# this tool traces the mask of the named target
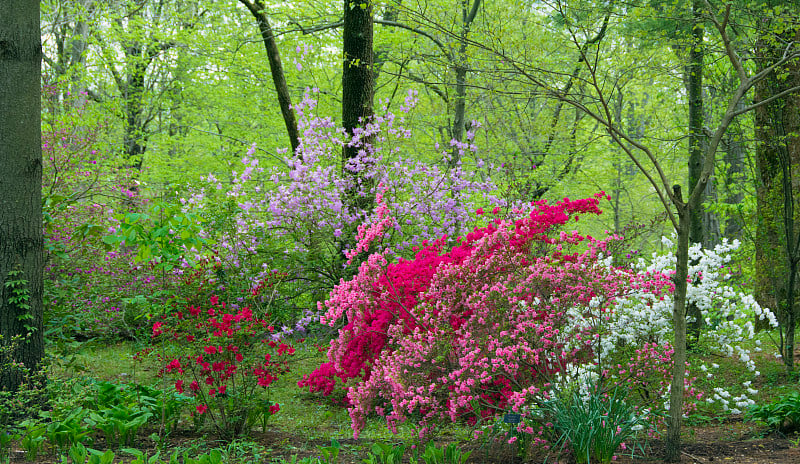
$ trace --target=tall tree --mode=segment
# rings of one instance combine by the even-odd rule
[[[800,263],[800,197],[797,193],[796,179],[800,179],[800,92],[796,91],[800,84],[800,59],[785,60],[787,53],[800,42],[800,15],[796,10],[784,9],[784,2],[772,2],[772,8],[758,23],[759,34],[755,56],[757,70],[762,71],[781,63],[777,73],[772,73],[756,85],[754,102],[761,103],[755,114],[757,184],[756,193],[758,218],[756,236],[756,293],[762,303],[777,309],[781,333],[780,349],[787,369],[792,370],[794,362],[794,337],[797,320],[797,282]]]
[[[471,7],[468,0],[461,0],[461,29],[458,36],[458,51],[454,60],[456,92],[453,123],[452,130],[452,139],[458,142],[462,142],[464,131],[466,127],[466,103],[468,62],[467,49],[470,29],[479,9],[481,2],[480,0],[473,0]],[[456,144],[453,149],[449,163],[451,168],[455,167],[460,159],[460,148]]]
[[[2,346],[9,347],[15,337],[21,337],[11,357],[29,369],[35,369],[44,354],[43,328],[43,267],[44,263],[41,192],[42,177],[40,76],[41,70],[40,6],[38,0],[6,0],[0,3],[0,333]],[[3,368],[0,372],[0,389],[14,391],[23,379],[21,371]]]
[[[342,124],[347,138],[352,139],[357,133],[373,116],[374,77],[373,70],[373,0],[345,0],[343,22],[343,63],[342,86]],[[370,192],[373,186],[372,180],[358,174],[358,168],[352,165],[372,142],[372,137],[364,137],[357,143],[345,143],[342,155],[342,169],[350,172],[350,167],[357,168],[353,173],[354,184],[349,195],[350,207],[363,211],[369,210],[373,200]]]

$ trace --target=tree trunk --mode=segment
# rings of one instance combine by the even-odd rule
[[[35,370],[44,354],[42,297],[44,256],[43,244],[41,190],[42,175],[40,111],[41,47],[39,19],[39,2],[28,0],[4,0],[0,5],[0,167],[0,275],[0,344],[7,347],[14,337],[24,338],[10,355],[15,361],[23,363],[27,369]],[[21,371],[3,367],[0,371],[0,389],[14,391],[23,379]],[[20,294],[15,289],[27,294],[29,309],[22,308],[10,299]]]
[[[685,79],[688,93],[689,115],[689,160],[688,164],[689,176],[688,186],[694,187],[699,181],[703,166],[704,144],[705,139],[703,129],[704,123],[703,94],[703,69],[704,51],[703,44],[704,28],[701,14],[702,0],[693,0],[692,5],[693,20],[692,41],[690,48],[688,65],[685,69],[686,75]],[[688,219],[689,235],[688,239],[690,244],[697,243],[703,244],[705,240],[703,214],[702,207],[691,209]],[[688,314],[692,321],[689,327],[691,339],[697,341],[699,337],[703,321],[701,313],[696,304],[690,303],[687,308]]]
[[[246,6],[256,20],[266,50],[271,73],[283,119],[286,127],[293,153],[296,153],[300,143],[300,138],[295,115],[291,105],[291,98],[276,41],[265,11],[266,7],[263,0],[238,0]]]
[[[778,320],[781,326],[781,348],[785,363],[791,369],[793,362],[793,353],[789,353],[789,336],[793,337],[795,313],[796,290],[791,273],[794,247],[798,232],[794,226],[800,218],[795,217],[797,208],[794,192],[799,188],[792,179],[800,179],[800,92],[766,103],[755,110],[756,159],[757,181],[756,188],[757,212],[755,264],[755,295],[761,305],[777,310]],[[783,42],[800,40],[798,28],[790,28],[777,35],[770,30],[768,22],[762,31],[756,50],[758,71],[762,70],[779,60],[784,52]],[[772,73],[755,86],[754,104],[763,101],[778,93],[800,85],[800,64],[796,59],[789,62],[776,73]],[[784,333],[787,337],[785,344],[783,337]]]
[[[373,117],[373,96],[374,92],[373,69],[373,40],[372,1],[345,0],[344,4],[342,100],[342,125],[345,131],[347,142],[343,148],[342,161],[343,171],[351,174],[354,181],[348,196],[349,207],[367,214],[374,200],[374,196],[371,192],[374,186],[374,180],[359,174],[369,166],[358,163],[359,167],[354,171],[348,168],[348,164],[359,157],[359,151],[371,149],[373,137],[363,137],[356,143],[351,142],[358,129],[364,126]]]
[[[126,57],[129,63],[127,77],[122,93],[125,100],[125,107],[123,145],[126,164],[136,171],[141,171],[147,140],[143,103],[145,88],[145,73],[149,63],[143,62],[141,46],[138,42],[126,47]],[[136,191],[136,186],[132,185],[129,189]]]
[[[684,398],[684,383],[686,368],[686,340],[687,336],[686,311],[686,303],[688,268],[688,257],[690,226],[691,204],[687,205],[677,205],[678,221],[678,239],[676,255],[676,271],[674,275],[675,288],[673,310],[673,329],[674,333],[673,346],[674,352],[672,358],[674,364],[670,389],[670,402],[665,451],[665,460],[669,462],[676,462],[680,461],[682,410]],[[681,200],[680,187],[676,185],[675,190],[677,199]]]

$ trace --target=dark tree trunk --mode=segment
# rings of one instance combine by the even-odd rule
[[[373,97],[374,91],[373,68],[373,23],[372,14],[373,6],[371,0],[344,0],[343,46],[342,107],[342,124],[348,140],[351,140],[357,128],[363,127],[373,117]],[[371,192],[374,186],[372,180],[348,169],[348,163],[358,157],[359,151],[371,149],[372,137],[361,138],[358,143],[346,143],[343,149],[342,160],[343,171],[351,173],[355,182],[349,193],[348,206],[358,211],[369,212],[375,196]],[[367,166],[361,166],[362,170]]]
[[[35,369],[44,354],[43,329],[43,242],[41,189],[42,175],[40,111],[41,45],[39,21],[39,2],[31,0],[5,0],[0,3],[0,332],[2,345],[7,346],[13,337],[24,337],[11,356],[29,369]],[[0,389],[14,391],[23,379],[20,371],[0,368]],[[13,295],[11,281],[27,280],[25,285],[12,284],[27,293],[29,309],[24,309],[10,300]]]
[[[141,170],[147,141],[146,128],[147,123],[144,114],[143,102],[145,90],[145,75],[149,62],[143,62],[141,46],[137,43],[126,47],[126,56],[129,61],[127,79],[123,88],[121,89],[125,100],[125,119],[123,141],[123,146],[125,153],[126,164],[137,171]]]
[[[293,153],[296,153],[300,143],[300,137],[294,112],[291,106],[291,98],[276,41],[265,10],[266,7],[263,0],[238,0],[246,6],[256,20],[266,50],[271,73],[283,119],[286,127]]]
[[[757,210],[756,249],[756,272],[755,293],[759,303],[776,310],[781,329],[781,348],[787,368],[793,369],[793,350],[796,315],[796,297],[797,241],[799,232],[795,226],[798,222],[796,201],[800,200],[794,193],[798,190],[795,179],[800,178],[800,92],[796,92],[783,98],[776,99],[757,108],[755,113],[756,155],[757,182],[756,187]],[[778,35],[769,30],[769,24],[765,24],[756,50],[758,70],[764,69],[783,57],[785,43],[800,39],[797,27],[790,28]],[[776,94],[800,85],[800,62],[794,59],[781,68],[780,72],[772,74],[756,85],[754,103],[761,102]]]
[[[704,148],[704,138],[703,72],[704,49],[703,44],[704,30],[701,13],[703,0],[693,0],[692,5],[693,21],[692,40],[689,53],[689,63],[686,69],[686,81],[688,94],[689,112],[689,186],[694,187],[698,182],[703,168]],[[689,244],[698,243],[703,244],[705,240],[703,214],[702,207],[692,209],[689,216]],[[691,339],[696,341],[699,337],[703,321],[701,313],[697,305],[690,303],[687,308],[687,315],[693,319],[689,327]]]

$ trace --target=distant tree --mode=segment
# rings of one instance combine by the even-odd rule
[[[300,140],[295,114],[291,106],[291,98],[284,72],[277,43],[266,12],[266,6],[263,0],[239,0],[250,12],[256,21],[266,50],[272,78],[277,94],[279,104],[293,152],[297,150]]]

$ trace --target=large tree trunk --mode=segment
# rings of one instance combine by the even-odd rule
[[[3,0],[0,4],[0,325],[1,345],[8,346],[14,336],[23,338],[11,355],[16,362],[22,362],[27,369],[35,369],[43,356],[43,242],[41,191],[42,173],[40,107],[41,44],[39,22],[39,2],[32,0]],[[14,391],[23,379],[21,371],[0,366],[0,389]],[[23,308],[11,298],[20,294],[13,289],[27,293],[29,308]]]
[[[355,239],[358,224],[369,216],[374,207],[375,197],[375,178],[365,175],[365,171],[371,171],[370,161],[374,136],[364,135],[356,136],[360,128],[364,127],[373,117],[374,74],[373,65],[373,0],[344,0],[343,40],[342,111],[342,125],[344,129],[346,142],[343,148],[341,164],[343,176],[351,182],[345,191],[344,205],[351,214],[359,215],[360,219],[346,227],[338,244],[339,250],[339,259],[343,260],[343,251],[356,247]],[[359,263],[358,260],[344,272],[343,277],[348,278],[358,267]]]
[[[704,119],[703,90],[704,48],[703,44],[704,28],[701,14],[702,6],[702,0],[693,0],[692,4],[693,22],[692,38],[689,54],[689,62],[685,69],[685,79],[688,93],[689,113],[689,160],[688,164],[689,178],[688,186],[694,187],[698,183],[702,171],[704,154]],[[689,244],[698,243],[703,244],[705,240],[703,213],[702,208],[693,208],[689,215]],[[703,321],[700,310],[695,303],[690,303],[687,308],[687,312],[692,321],[689,327],[692,341],[698,341]]]
[[[373,116],[374,77],[373,72],[373,37],[372,0],[344,0],[343,48],[342,105],[342,122],[348,141],[352,139],[358,128],[363,127]],[[354,182],[348,197],[348,207],[365,212],[370,211],[375,196],[370,193],[374,186],[374,181],[359,174],[367,167],[362,165],[357,173],[347,168],[349,162],[357,158],[361,150],[368,150],[373,141],[373,137],[362,137],[358,143],[346,143],[343,149],[342,166],[344,172],[352,174]]]

